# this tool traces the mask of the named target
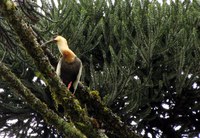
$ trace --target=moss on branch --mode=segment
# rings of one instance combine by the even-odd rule
[[[2,63],[0,63],[0,74],[10,85],[12,87],[21,95],[25,98],[30,107],[42,115],[45,121],[50,124],[53,125],[61,132],[67,137],[82,138],[86,138],[86,136],[85,135],[81,133],[81,131],[76,128],[72,122],[67,122],[62,118],[57,115],[53,110],[49,109],[48,108],[46,104],[42,102],[34,95],[32,93],[28,88],[24,86],[22,82]]]
[[[104,126],[105,129],[110,133],[116,134],[114,135],[118,137],[129,138],[141,138],[140,136],[136,134],[130,129],[121,121],[120,117],[113,113],[101,100],[100,96],[98,95],[98,91],[91,91],[86,87],[81,84],[79,84],[79,86],[76,92],[76,95],[82,105],[87,105],[87,111],[96,119],[100,122],[103,122]]]

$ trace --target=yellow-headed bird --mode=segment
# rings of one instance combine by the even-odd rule
[[[82,63],[81,61],[75,54],[68,46],[67,41],[64,37],[60,36],[56,36],[53,40],[49,41],[50,42],[55,41],[57,45],[60,53],[61,53],[62,56],[59,61],[57,65],[56,72],[57,74],[61,79],[65,85],[67,85],[69,90],[70,90],[74,95],[77,88],[78,84],[79,83],[82,72]]]

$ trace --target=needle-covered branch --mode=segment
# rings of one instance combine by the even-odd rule
[[[81,133],[81,131],[76,128],[72,122],[67,122],[62,118],[57,115],[53,110],[49,109],[47,105],[40,100],[26,87],[23,84],[2,62],[1,61],[0,66],[0,74],[3,79],[10,84],[10,86],[14,88],[18,94],[22,95],[32,109],[33,109],[42,115],[46,122],[50,124],[55,126],[57,129],[67,137],[82,138],[86,138],[86,136],[85,135]]]

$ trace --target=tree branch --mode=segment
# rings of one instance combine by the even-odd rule
[[[79,86],[76,92],[76,95],[82,105],[87,105],[87,110],[89,114],[90,114],[96,119],[103,123],[104,127],[107,131],[111,131],[107,133],[114,133],[111,135],[117,136],[115,137],[133,138],[141,138],[140,136],[136,134],[130,129],[121,121],[120,117],[113,113],[106,105],[102,103],[100,96],[98,95],[98,91],[92,91],[90,90],[86,87],[81,84],[79,84]]]
[[[86,136],[80,132],[81,131],[77,129],[72,122],[67,122],[62,118],[57,115],[53,110],[49,109],[48,108],[46,104],[42,102],[34,95],[32,93],[29,89],[25,87],[22,83],[2,62],[0,62],[0,73],[1,77],[3,77],[16,91],[17,92],[24,97],[29,105],[33,109],[42,115],[46,122],[50,124],[55,126],[58,130],[58,131],[62,132],[65,136],[69,137],[82,138],[86,138]]]

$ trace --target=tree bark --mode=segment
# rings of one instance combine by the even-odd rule
[[[42,115],[45,121],[50,124],[53,125],[62,133],[67,137],[80,138],[86,138],[86,136],[79,130],[78,130],[72,122],[67,122],[62,118],[57,115],[53,110],[49,109],[47,105],[37,98],[29,89],[25,87],[22,83],[3,63],[0,63],[0,74],[10,85],[12,87],[16,90],[16,92],[23,96],[31,108],[33,109]]]

